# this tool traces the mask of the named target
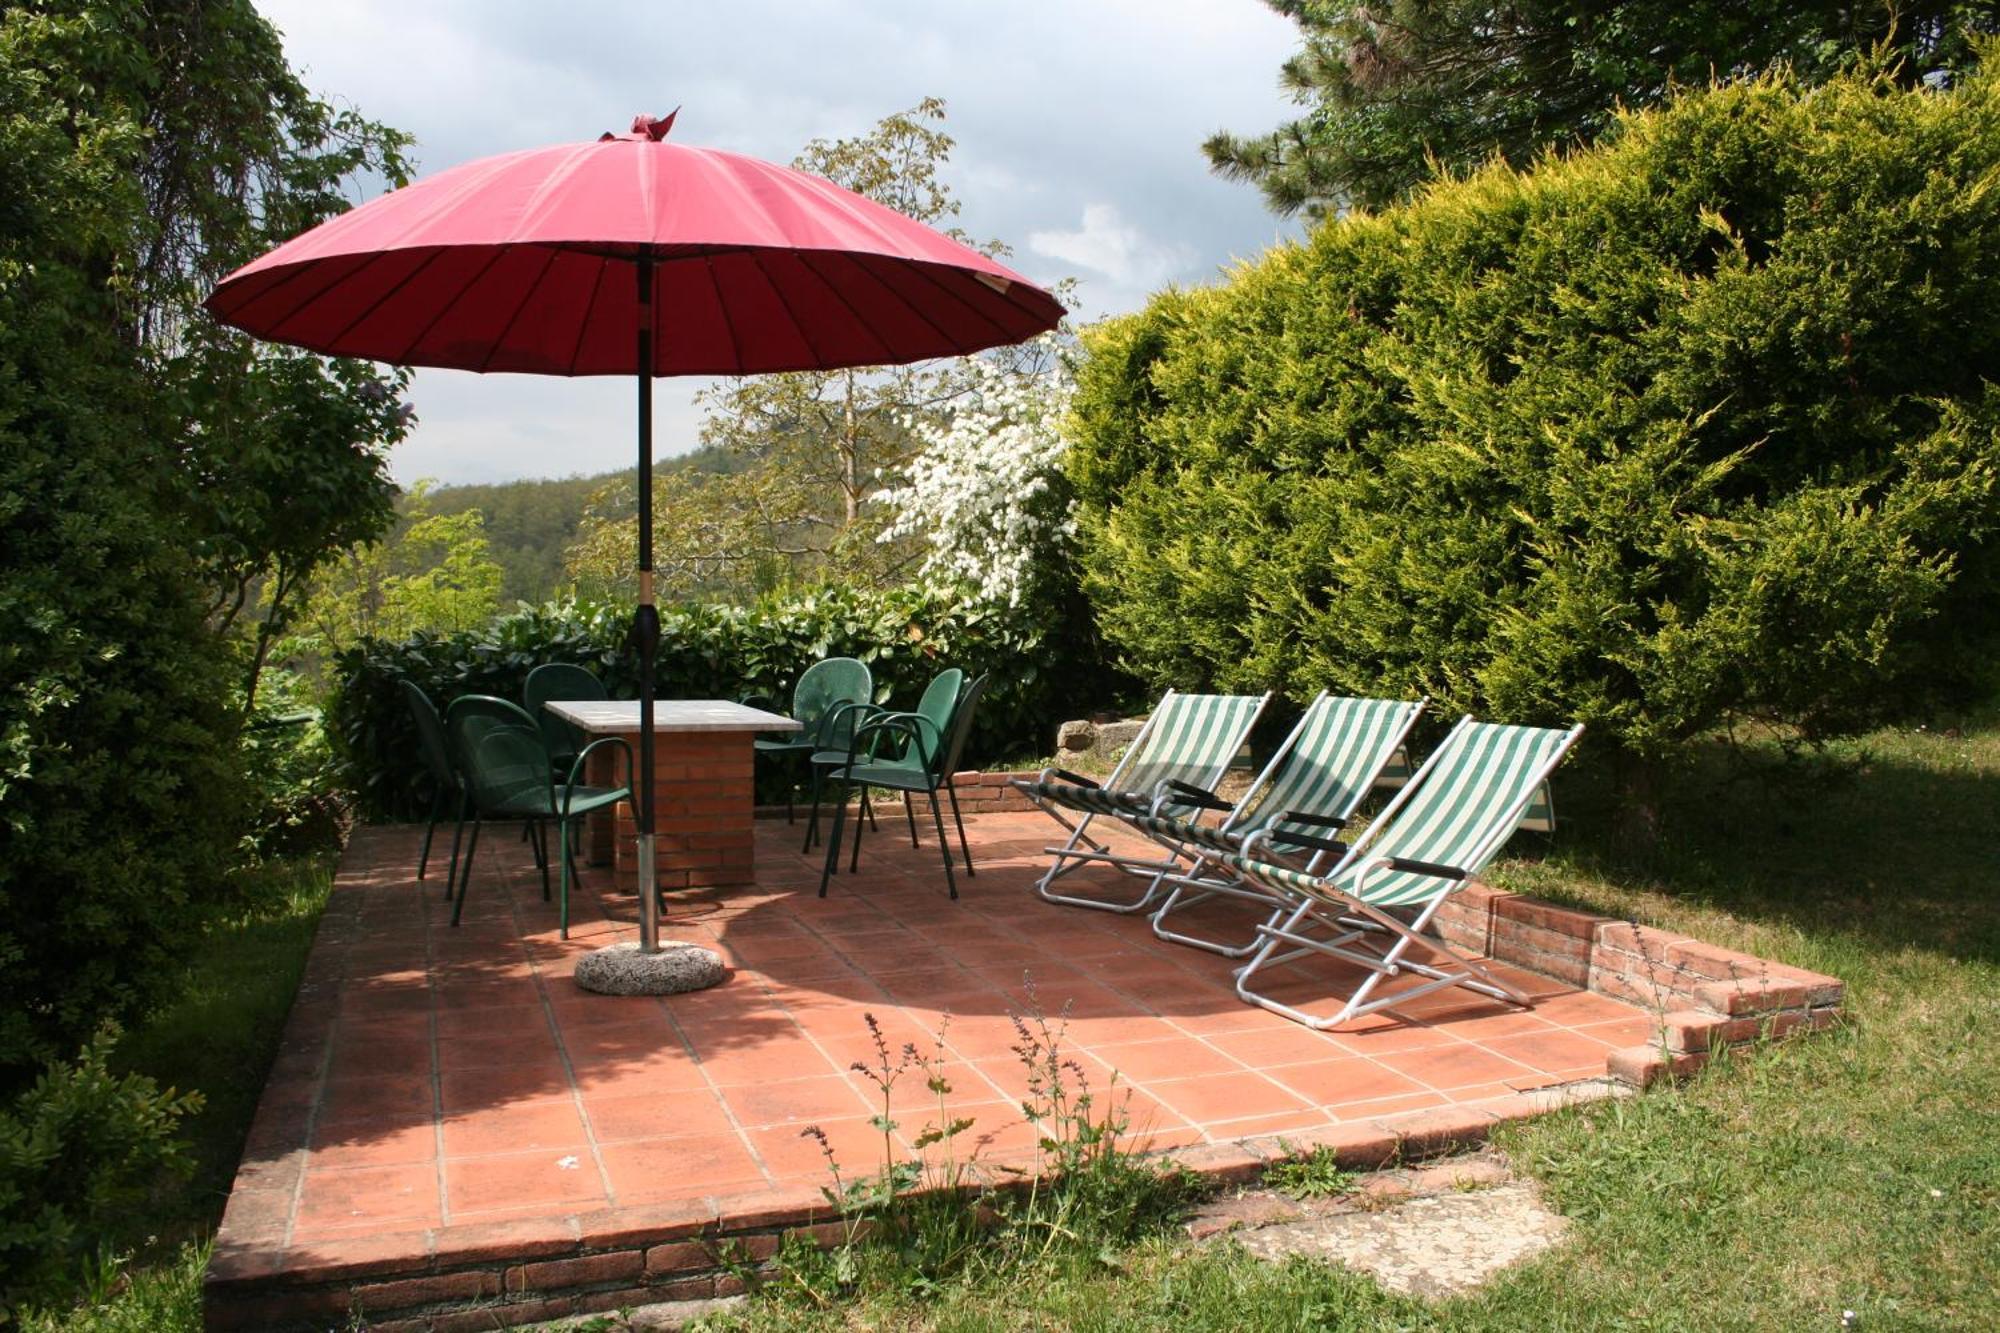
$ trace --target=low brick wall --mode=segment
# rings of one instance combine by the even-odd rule
[[[1015,778],[1033,779],[1039,775],[1039,770],[1018,771],[988,771],[969,770],[954,773],[952,784],[961,813],[966,816],[995,811],[1026,811],[1035,808],[1012,783]],[[756,813],[759,818],[783,818],[787,807],[779,804],[758,806]],[[876,792],[874,798],[894,800],[892,793]],[[804,816],[807,807],[795,805],[795,812],[800,818]]]
[[[1842,981],[1665,931],[1546,902],[1474,883],[1448,899],[1433,919],[1433,930],[1448,943],[1646,1008],[1661,1024],[1658,1041],[1614,1052],[1608,1064],[1613,1076],[1638,1086],[1694,1072],[1719,1048],[1826,1027],[1835,1021],[1845,992]]]

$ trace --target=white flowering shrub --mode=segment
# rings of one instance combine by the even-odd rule
[[[893,515],[880,540],[915,539],[925,548],[917,579],[932,590],[970,589],[979,600],[1016,607],[1035,585],[1038,565],[1054,557],[1073,529],[1068,492],[1057,484],[1057,467],[1065,445],[1059,433],[1073,385],[1058,357],[1044,357],[1047,368],[1031,374],[985,361],[973,368],[971,389],[945,423],[911,425],[922,444],[906,469],[904,482],[876,494]]]

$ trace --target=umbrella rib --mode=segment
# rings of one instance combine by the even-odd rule
[[[382,252],[365,255],[358,266],[334,279],[332,283],[320,286],[302,300],[296,303],[279,319],[269,322],[266,327],[280,329],[337,286],[352,279],[386,257]],[[303,280],[316,275],[318,265],[311,263],[295,266],[272,291],[276,291],[296,280]],[[351,323],[339,331],[342,336],[352,327]]]
[[[852,267],[858,270],[881,290],[900,303],[948,345],[954,340],[923,312],[869,270],[851,255],[844,255]],[[804,250],[797,253],[803,266],[824,284],[833,295],[863,327],[867,327],[867,323],[846,295],[821,271]],[[887,340],[876,335],[886,352],[896,356],[895,349],[889,346]]]
[[[584,351],[587,330],[591,327],[591,321],[604,286],[605,278],[611,267],[610,261],[601,256],[595,256],[598,260],[597,274],[578,329],[567,371],[568,376],[575,377],[577,365]]]
[[[408,362],[411,354],[429,335],[433,329],[449,315],[478,281],[494,268],[508,252],[507,248],[496,246],[487,261],[472,278],[462,284],[439,309],[416,333],[405,345],[401,355],[393,360],[399,362]]]
[[[704,255],[702,261],[715,296],[730,346],[734,365],[739,374],[744,363],[742,347],[733,321],[730,317],[727,302],[724,297],[711,255]]]
[[[486,373],[518,321],[533,299],[561,252],[555,248],[550,248],[541,271],[532,282],[525,285],[525,290],[515,310],[511,313],[494,338],[492,338],[478,368],[478,373]]]
[[[826,369],[829,364],[807,331],[781,286],[763,266],[762,256],[766,251],[758,250],[746,251],[754,268],[770,289],[773,295],[792,323],[795,332],[813,358],[811,369]]]
[[[930,270],[930,265],[922,263],[905,265],[908,270],[927,282],[945,297],[956,302],[995,331],[1003,343],[1013,338],[1013,333],[996,319],[941,282]],[[1026,313],[1031,313],[1004,293],[996,293],[1016,309]],[[970,274],[968,270],[955,269],[954,271]]]
[[[443,253],[443,249],[437,249],[423,259],[416,267],[368,304],[326,341],[328,346],[334,346],[430,267]],[[370,256],[366,264],[355,272],[360,273],[368,266],[388,257],[394,251],[383,251]]]

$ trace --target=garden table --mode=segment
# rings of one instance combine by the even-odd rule
[[[664,700],[656,702],[653,729],[659,754],[655,771],[657,884],[668,889],[742,885],[754,882],[754,736],[759,733],[799,731],[803,725],[788,717],[722,700]],[[585,842],[593,864],[610,863],[619,884],[637,886],[636,821],[630,802],[621,802],[614,811],[592,818]],[[548,701],[548,710],[591,736],[619,735],[637,748],[640,730],[638,701]],[[618,785],[624,776],[615,746],[592,753],[586,781],[593,785]]]

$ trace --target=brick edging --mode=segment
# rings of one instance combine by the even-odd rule
[[[1431,930],[1453,945],[1645,1008],[1657,1019],[1658,1040],[1612,1052],[1607,1065],[1612,1076],[1639,1087],[1697,1071],[1718,1050],[1765,1038],[1823,1029],[1836,1022],[1844,996],[1843,981],[1711,944],[1687,936],[1533,898],[1473,882],[1445,902],[1434,916]]]
[[[553,1218],[436,1228],[334,1243],[301,1243],[278,1255],[231,1245],[219,1234],[204,1281],[204,1325],[213,1330],[323,1327],[326,1320],[365,1315],[371,1333],[468,1333],[658,1302],[732,1295],[746,1290],[746,1279],[771,1272],[778,1249],[790,1239],[829,1249],[846,1239],[850,1229],[818,1190],[802,1186]],[[1629,1091],[1607,1079],[1509,1094],[1481,1102],[1269,1136],[1171,1149],[1147,1157],[1223,1186],[1254,1181],[1272,1164],[1326,1148],[1345,1170],[1371,1170],[1477,1147],[1501,1124]],[[1011,1176],[1001,1188],[1020,1188],[1024,1181]]]

